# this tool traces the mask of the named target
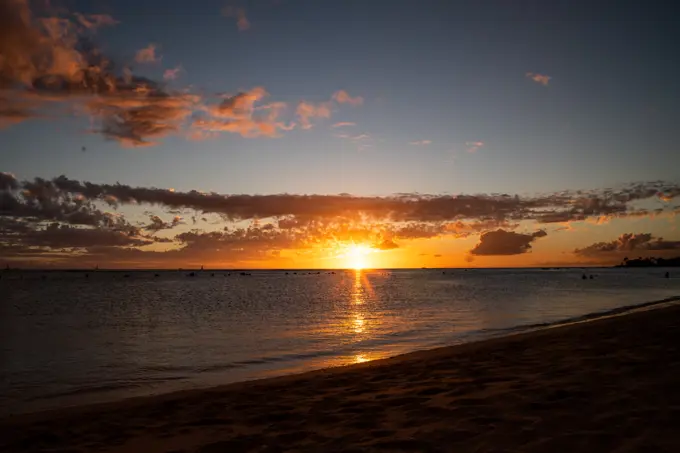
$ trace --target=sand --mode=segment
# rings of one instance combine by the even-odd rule
[[[11,417],[0,420],[0,452],[29,451],[202,452],[356,451],[395,452],[679,452],[680,444],[680,305],[469,344],[426,351],[359,365],[194,391]]]

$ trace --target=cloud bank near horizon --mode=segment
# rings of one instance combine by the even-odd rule
[[[112,262],[163,267],[178,262],[256,262],[280,257],[282,251],[334,250],[346,243],[361,243],[383,252],[398,250],[412,241],[439,238],[462,239],[478,237],[478,243],[468,251],[470,257],[507,256],[530,253],[535,242],[549,236],[545,229],[583,220],[595,223],[608,219],[650,216],[666,213],[677,216],[680,209],[671,203],[680,195],[680,184],[658,182],[630,184],[619,188],[588,191],[568,191],[524,197],[509,194],[447,195],[399,194],[393,196],[311,195],[277,194],[268,195],[224,194],[78,181],[62,176],[51,179],[20,180],[10,173],[0,173],[0,249],[2,257],[16,261],[43,260],[64,263]],[[678,250],[677,242],[642,236],[638,238],[620,238],[612,243],[598,243],[575,250],[573,255],[592,258],[601,253],[633,250],[658,251]],[[652,212],[634,206],[644,200],[662,203],[663,207]],[[128,213],[130,208],[146,207],[142,219]]]

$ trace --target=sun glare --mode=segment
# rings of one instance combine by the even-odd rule
[[[363,269],[367,267],[367,260],[366,256],[372,251],[368,246],[354,244],[349,246],[345,255],[347,262],[347,266],[354,269],[358,270]]]

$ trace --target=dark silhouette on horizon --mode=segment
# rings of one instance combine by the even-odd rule
[[[669,258],[653,257],[649,257],[645,258],[639,257],[636,259],[630,259],[627,257],[624,258],[620,264],[614,267],[680,267],[680,256],[676,257]]]

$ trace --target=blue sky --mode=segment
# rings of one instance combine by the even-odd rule
[[[87,117],[28,122],[0,131],[3,144],[0,166],[23,177],[65,175],[88,180],[237,193],[324,193],[387,194],[396,192],[455,193],[548,191],[571,188],[600,187],[629,181],[674,178],[680,162],[675,121],[679,117],[677,72],[672,43],[679,39],[667,12],[657,5],[635,8],[583,2],[409,2],[324,1],[252,1],[232,5],[244,8],[251,28],[239,32],[235,19],[219,14],[226,2],[179,2],[160,9],[156,2],[118,1],[92,8],[91,2],[74,2],[74,11],[110,13],[120,23],[100,30],[96,37],[105,51],[122,63],[131,61],[136,51],[154,42],[162,59],[158,63],[135,66],[135,73],[159,80],[166,68],[183,67],[173,87],[211,93],[233,93],[262,85],[272,101],[323,101],[340,88],[365,100],[360,107],[342,106],[308,131],[294,130],[279,138],[244,138],[228,132],[215,139],[196,141],[170,136],[153,148],[125,149],[99,136],[85,133],[89,125]],[[371,147],[358,151],[354,145],[336,137],[330,125],[341,120],[357,123],[348,134],[369,134]],[[528,71],[551,76],[547,87],[524,76]],[[466,142],[485,143],[475,154],[466,153]],[[408,145],[418,140],[431,140],[427,146]]]

